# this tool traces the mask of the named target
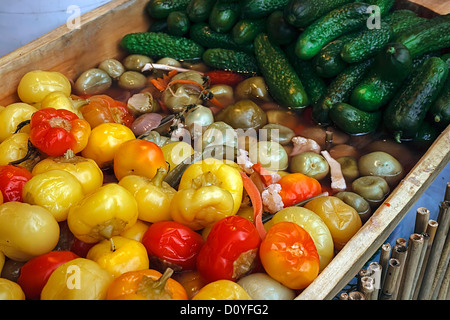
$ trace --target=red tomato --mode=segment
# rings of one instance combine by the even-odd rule
[[[51,274],[57,267],[66,262],[67,262],[80,257],[71,251],[52,251],[50,252],[31,259],[22,266],[20,272],[17,282],[21,287],[25,294],[27,299],[34,300],[39,299],[42,290]]]
[[[174,221],[160,221],[152,224],[143,235],[142,242],[146,248],[151,260],[156,258],[163,262],[167,262],[175,265],[179,267],[183,270],[191,270],[195,268],[197,256],[204,242],[202,236],[186,226]]]
[[[22,190],[25,183],[32,178],[32,173],[28,170],[22,166],[8,165],[2,165],[0,168],[0,190],[3,196],[3,202],[16,201],[23,202]]]
[[[139,139],[132,139],[121,144],[117,149],[114,154],[113,167],[115,176],[119,180],[125,176],[131,174],[143,176],[151,179],[155,176],[158,169],[163,168],[167,170],[168,166],[163,153],[160,147],[154,143],[150,141]]]
[[[86,257],[88,252],[96,243],[87,243],[83,241],[78,239],[79,238],[74,237],[74,239],[70,249],[70,251],[74,252],[74,253],[83,258],[85,258]]]
[[[87,98],[88,104],[81,108],[81,112],[85,120],[88,121],[92,128],[93,128],[102,123],[111,122],[122,124],[129,127],[132,123],[134,121],[134,117],[128,109],[126,104],[120,101],[115,100],[107,95],[95,95]]]
[[[308,232],[299,225],[293,222],[282,221],[270,227],[265,237],[261,243],[259,252],[261,263],[268,274],[273,278],[291,289],[303,289],[311,283],[317,276],[319,272],[320,264],[319,256],[313,240]]]
[[[82,151],[86,145],[91,131],[91,127],[87,121],[79,118],[76,114],[68,110],[64,109],[44,108],[34,113],[31,118],[30,127],[30,141],[34,146],[43,152],[51,156],[62,156],[69,148],[75,153]]]
[[[258,232],[254,224],[247,219],[240,216],[229,216],[220,220],[214,224],[197,258],[197,269],[201,276],[208,282],[224,279],[233,281],[252,270],[255,265],[258,249],[261,240]]]

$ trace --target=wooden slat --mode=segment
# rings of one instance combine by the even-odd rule
[[[322,272],[296,299],[301,300],[317,300],[332,299],[352,279],[374,253],[378,250],[401,220],[408,212],[444,167],[448,164],[450,157],[450,126],[448,126],[415,166],[371,217]]]
[[[69,79],[75,79],[82,72],[97,65],[104,59],[108,58],[117,57],[124,54],[118,44],[122,36],[131,32],[146,31],[151,22],[145,12],[146,1],[134,0],[114,0],[81,16],[81,28],[71,30],[64,24],[48,33],[10,53],[0,59],[0,105],[5,106],[18,100],[16,92],[17,86],[21,78],[26,72],[37,69],[46,70],[54,70],[64,73]]]
[[[415,4],[420,5],[429,9],[437,13],[442,15],[446,14],[450,14],[450,1],[448,0],[408,0],[411,2]]]

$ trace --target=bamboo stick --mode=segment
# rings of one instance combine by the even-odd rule
[[[381,282],[382,266],[377,262],[371,262],[369,265],[368,270],[372,271],[370,277],[373,278],[374,282],[374,293],[373,295],[377,298],[372,300],[374,300],[378,299],[379,293],[379,291],[381,287]]]
[[[364,294],[365,300],[377,300],[376,292],[375,287],[375,281],[372,277],[368,277],[366,276],[361,279],[362,286],[361,287],[361,292]]]
[[[398,295],[398,299],[403,300],[411,300],[413,293],[412,289],[413,289],[415,273],[416,273],[420,258],[423,246],[423,236],[419,234],[413,233],[410,237],[408,242],[407,255],[405,265],[400,284],[400,287]]]
[[[361,290],[362,285],[361,280],[363,277],[370,276],[372,272],[371,270],[367,269],[362,269],[358,272],[357,277],[357,286],[358,290]]]
[[[450,281],[450,264],[447,264],[447,268],[438,294],[437,296],[437,300],[449,300],[448,295],[450,291],[449,289]]]
[[[430,212],[427,208],[421,207],[419,207],[416,212],[416,216],[415,223],[414,233],[421,234],[425,233],[426,231],[427,225],[429,220]]]
[[[379,265],[380,264],[382,268],[382,272],[380,282],[380,288],[382,288],[384,283],[388,266],[391,253],[391,248],[392,250],[390,243],[386,243],[382,245],[381,250],[379,261]]]
[[[359,291],[353,291],[348,294],[348,300],[365,300],[365,297],[363,293]]]
[[[414,299],[417,285],[424,261],[427,250],[430,237],[428,233],[424,233],[422,234],[423,238],[423,245],[421,250],[417,268],[415,273],[414,276],[411,299]]]
[[[397,298],[400,285],[400,279],[401,281],[407,254],[407,247],[403,245],[398,245],[398,244],[394,246],[394,249],[392,253],[392,258],[396,258],[399,262],[398,279],[395,283],[395,287],[392,293],[392,300],[396,300]]]
[[[447,182],[446,189],[444,197],[444,201],[450,201],[450,182]]]
[[[342,292],[339,296],[339,300],[349,300],[349,296],[348,293],[344,292]]]
[[[416,284],[414,294],[412,299],[417,300],[423,277],[428,261],[429,255],[436,232],[438,225],[437,221],[433,220],[429,220],[427,228],[426,233],[429,236],[423,261]]]
[[[391,258],[389,261],[388,268],[386,273],[386,277],[384,282],[380,297],[380,300],[392,300],[394,294],[397,286],[398,278],[400,270],[400,262],[399,260],[395,258]]]
[[[450,246],[450,238],[447,233],[446,241],[443,248],[442,253],[440,257],[432,287],[432,300],[436,300],[445,274],[449,260]]]
[[[438,218],[438,226],[433,244],[431,248],[429,257],[422,282],[418,297],[419,300],[430,300],[432,294],[431,290],[436,273],[437,267],[442,250],[447,236],[450,223],[450,212],[449,208],[450,202],[448,201],[443,201],[440,206],[440,210]]]

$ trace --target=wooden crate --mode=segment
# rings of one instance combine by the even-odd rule
[[[151,23],[145,13],[146,0],[115,0],[83,15],[80,28],[71,30],[67,25],[63,25],[49,33],[14,51],[0,59],[0,77],[1,81],[0,104],[5,106],[18,100],[16,91],[19,80],[26,72],[37,69],[58,71],[73,79],[89,68],[97,66],[100,61],[107,58],[121,58],[126,54],[118,45],[120,39],[127,33],[146,31]],[[302,300],[314,300],[332,299],[354,276],[384,242],[392,231],[449,161],[450,155],[450,125],[444,131],[409,173],[367,222],[321,273],[314,282],[295,299]],[[450,12],[450,3],[446,0],[425,1],[421,0],[401,1],[399,5],[420,10],[426,9],[416,6],[420,4],[433,10],[426,10],[424,16]]]

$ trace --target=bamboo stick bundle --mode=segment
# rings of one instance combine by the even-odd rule
[[[450,224],[450,201],[443,201],[440,205],[440,209],[438,217],[438,226],[436,232],[435,238],[432,245],[426,267],[419,292],[418,297],[419,300],[430,300],[433,294],[432,289],[433,284],[440,258],[447,236]]]
[[[398,295],[398,299],[403,300],[408,300],[412,299],[415,275],[418,267],[423,246],[423,237],[421,234],[413,233],[410,237],[408,243],[407,252],[407,256],[400,284]]]
[[[417,300],[419,292],[428,260],[431,249],[434,239],[438,225],[438,222],[434,220],[429,220],[428,223],[426,233],[429,237],[428,236],[428,241],[425,250],[425,254],[424,256],[422,265],[417,279],[413,297],[414,300]]]
[[[390,243],[386,242],[388,243],[383,244],[381,248],[381,251],[379,261],[380,266],[381,264],[382,272],[380,282],[380,286],[378,287],[382,288],[384,283],[391,253],[391,248],[392,250]]]
[[[392,300],[394,294],[396,289],[400,271],[400,264],[401,264],[399,260],[395,258],[390,258],[389,261],[385,280],[381,291],[380,300]]]

